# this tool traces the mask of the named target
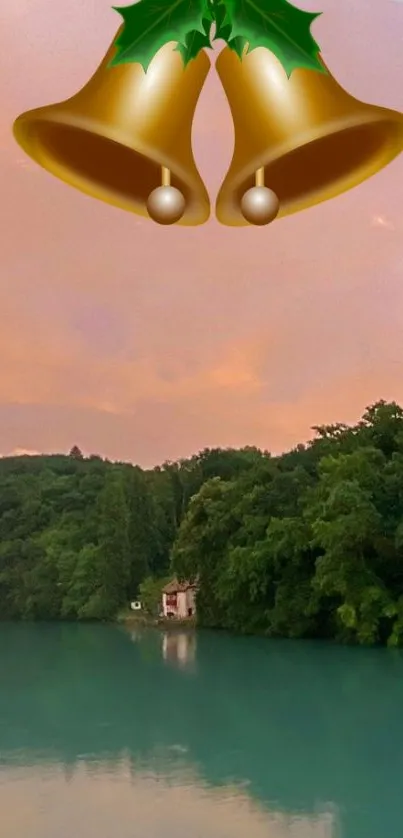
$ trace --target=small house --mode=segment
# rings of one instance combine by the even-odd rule
[[[164,587],[162,593],[162,608],[163,616],[169,618],[184,619],[193,617],[196,612],[196,584],[186,581],[180,582],[175,578]]]

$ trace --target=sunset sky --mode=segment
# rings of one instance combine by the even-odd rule
[[[357,420],[367,405],[381,398],[403,402],[403,155],[368,182],[337,199],[263,228],[225,228],[213,220],[198,228],[163,227],[100,203],[64,185],[30,161],[15,143],[11,131],[13,119],[22,111],[69,97],[86,82],[102,58],[121,21],[108,0],[1,0],[0,21],[0,453],[67,451],[76,443],[86,452],[147,465],[191,455],[204,447],[256,445],[276,453],[309,438],[312,424]],[[298,0],[301,8],[324,13],[311,27],[333,76],[356,98],[403,111],[403,2],[392,0]],[[233,134],[229,109],[213,66],[201,96],[193,128],[196,163],[214,200],[232,156]]]

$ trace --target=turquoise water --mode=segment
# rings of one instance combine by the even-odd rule
[[[403,835],[403,654],[394,651],[340,648],[321,643],[270,641],[203,632],[198,634],[143,632],[105,626],[1,624],[0,629],[0,829],[1,838],[189,838],[389,838]]]

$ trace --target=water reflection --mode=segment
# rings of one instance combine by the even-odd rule
[[[196,776],[189,776],[185,784],[177,779],[142,775],[123,762],[117,771],[109,773],[104,769],[90,773],[83,765],[76,769],[73,783],[66,783],[58,769],[47,772],[37,770],[28,776],[14,770],[10,773],[6,800],[0,785],[0,799],[2,806],[2,824],[5,834],[13,838],[69,838],[109,838],[118,832],[120,838],[143,836],[151,838],[242,838],[250,834],[255,838],[333,838],[334,834],[331,816],[325,814],[314,816],[293,816],[289,814],[266,811],[238,789],[229,787],[219,791],[200,784]]]
[[[167,631],[163,633],[162,642],[162,652],[164,660],[170,663],[177,665],[181,668],[194,668],[196,653],[196,633],[192,631],[183,632],[179,631]]]
[[[0,808],[8,817],[5,835],[20,838],[27,810],[39,829],[29,827],[30,838],[67,838],[67,828],[79,838],[109,838],[113,833],[108,818],[113,816],[121,838],[145,834],[149,838],[233,838],[250,833],[255,838],[364,838],[403,834],[399,781],[403,771],[403,663],[401,654],[379,650],[341,649],[320,644],[271,642],[206,633],[181,639],[182,633],[143,632],[135,638],[123,630],[102,626],[24,626],[2,626],[0,640]],[[25,802],[20,811],[15,799],[19,794]],[[99,794],[99,816],[92,806]],[[185,803],[179,807],[179,791]]]
[[[154,632],[154,640],[157,636],[160,640],[160,647],[163,660],[182,669],[193,670],[196,658],[197,638],[196,632],[192,630],[184,631],[173,628],[170,630]],[[134,629],[130,626],[127,630],[131,640],[134,643],[140,643],[149,640],[150,630],[143,627]],[[147,646],[148,653],[150,650],[150,644],[148,641]]]

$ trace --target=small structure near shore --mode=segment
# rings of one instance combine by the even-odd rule
[[[180,582],[175,578],[162,589],[162,612],[164,617],[178,619],[194,618],[196,611],[196,583],[192,583],[188,581]]]

